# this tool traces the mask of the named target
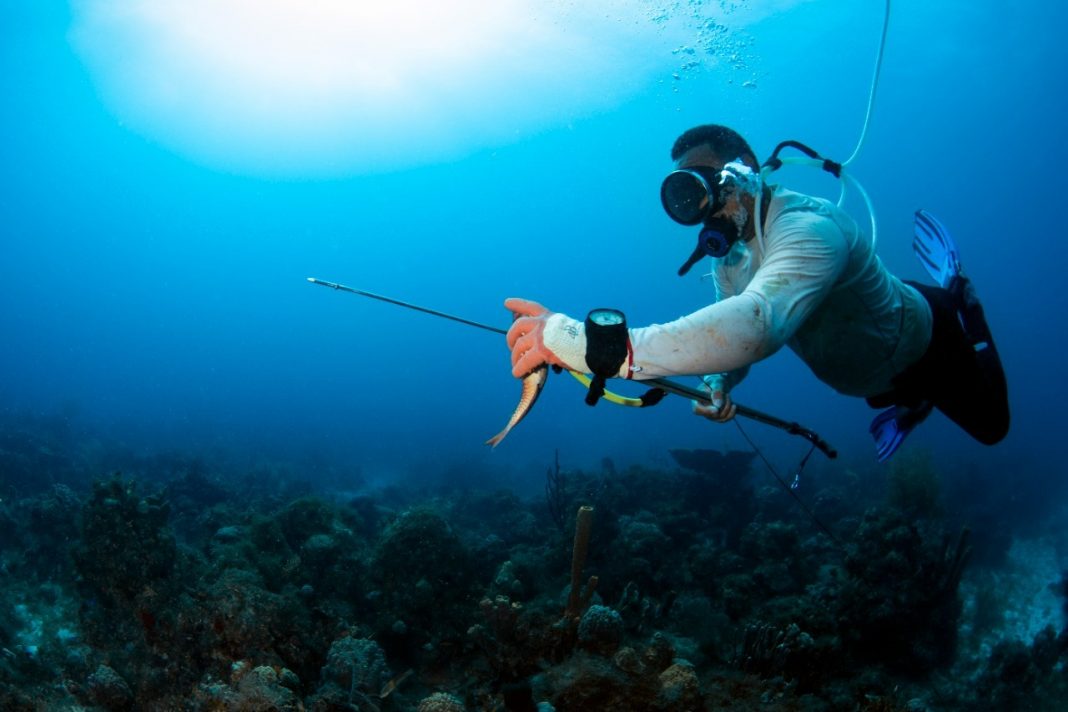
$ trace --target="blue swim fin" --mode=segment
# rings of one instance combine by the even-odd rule
[[[927,211],[917,210],[915,217],[913,249],[921,263],[936,282],[950,292],[956,303],[958,317],[967,338],[978,352],[990,346],[992,338],[973,285],[963,272],[957,247],[944,225]]]
[[[885,462],[895,453],[909,433],[930,414],[934,404],[925,402],[916,408],[893,406],[879,413],[873,420],[870,426],[870,431],[875,441],[878,462]]]
[[[948,289],[954,278],[961,275],[962,271],[958,248],[943,224],[928,212],[921,209],[915,213],[913,250],[923,266],[939,286]]]

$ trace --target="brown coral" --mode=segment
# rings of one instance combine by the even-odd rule
[[[450,694],[442,692],[437,692],[422,700],[417,707],[417,712],[465,712],[466,709],[462,701]]]

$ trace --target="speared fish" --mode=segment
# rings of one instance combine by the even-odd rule
[[[495,448],[508,434],[514,426],[520,422],[532,409],[548,379],[548,365],[543,364],[525,376],[522,380],[522,391],[518,404],[504,429],[485,443]]]

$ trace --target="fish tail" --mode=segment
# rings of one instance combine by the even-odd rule
[[[484,442],[485,444],[490,446],[491,448],[495,448],[503,440],[510,430],[510,426],[493,437]]]

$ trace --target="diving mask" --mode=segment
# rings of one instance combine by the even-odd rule
[[[683,275],[704,256],[723,257],[740,238],[748,215],[743,212],[732,217],[717,216],[731,198],[743,193],[756,196],[761,189],[761,178],[739,157],[719,170],[704,166],[695,166],[674,171],[667,176],[661,186],[661,201],[670,218],[685,226],[703,224],[695,250],[687,261],[679,270],[679,276]]]
[[[732,195],[739,191],[755,196],[759,192],[761,183],[759,175],[738,157],[719,170],[704,166],[695,166],[673,171],[664,180],[661,187],[661,198],[663,206],[669,217],[683,225],[696,225],[705,221],[706,217],[720,211]]]

